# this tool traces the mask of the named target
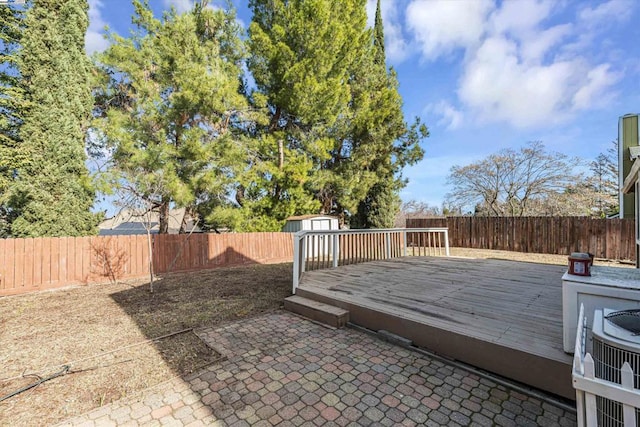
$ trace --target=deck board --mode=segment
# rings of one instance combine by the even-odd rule
[[[435,257],[405,257],[395,259],[343,266],[335,269],[318,270],[304,273],[299,288],[306,293],[317,295],[324,299],[382,313],[389,319],[395,318],[454,333],[459,336],[514,350],[514,354],[522,353],[539,357],[558,365],[570,365],[572,358],[563,351],[562,334],[562,275],[567,269],[563,266],[495,260]],[[426,342],[438,344],[442,339],[434,339]]]

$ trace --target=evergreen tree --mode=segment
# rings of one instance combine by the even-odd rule
[[[84,39],[88,23],[88,5],[86,0],[39,0],[26,12],[25,27],[21,41],[22,45],[17,61],[25,99],[22,124],[20,130],[21,142],[18,149],[21,161],[16,170],[16,183],[10,194],[10,206],[16,216],[11,228],[13,236],[76,236],[96,233],[97,216],[90,212],[94,195],[85,162],[84,140],[92,106],[92,97],[89,84],[90,64],[84,49]]]
[[[373,41],[374,49],[374,62],[378,65],[384,67],[386,70],[386,61],[385,44],[384,31],[382,17],[381,5],[380,0],[377,1],[376,10],[374,24],[374,37]]]
[[[0,237],[8,237],[13,216],[7,204],[8,200],[8,191],[12,184],[14,175],[19,160],[17,149],[19,142],[19,129],[21,122],[21,92],[19,84],[19,75],[16,63],[16,55],[19,47],[24,18],[22,9],[11,7],[7,5],[0,5],[0,141]]]
[[[249,157],[238,191],[240,209],[227,209],[213,214],[220,222],[251,229],[279,229],[287,216],[322,211],[321,191],[332,175],[325,170],[335,144],[331,132],[339,123],[341,117],[348,111],[351,98],[350,75],[355,63],[360,60],[367,41],[365,0],[320,0],[316,1],[250,0],[249,5],[254,15],[249,30],[251,54],[248,64],[259,90],[251,97],[256,107],[265,105],[268,112],[267,121],[256,126],[252,135],[255,139],[254,154]]]
[[[180,15],[173,9],[160,20],[155,18],[148,2],[136,0],[134,22],[138,29],[129,39],[112,34],[110,47],[97,57],[103,83],[98,93],[96,128],[112,155],[113,167],[112,185],[124,184],[147,205],[158,211],[160,234],[168,231],[169,209],[175,205],[189,208],[194,213],[199,207],[206,211],[224,203],[246,156],[244,143],[234,136],[234,127],[243,127],[246,99],[240,92],[241,61],[244,53],[234,12],[205,8],[200,2],[192,11]]]
[[[394,70],[387,71],[384,43],[384,35],[380,3],[378,0],[376,11],[372,45],[373,53],[370,57],[374,59],[363,72],[370,77],[364,84],[363,91],[372,98],[357,133],[363,137],[360,143],[364,149],[375,154],[368,164],[367,169],[372,176],[370,185],[365,186],[366,195],[361,198],[351,219],[351,226],[355,228],[389,228],[393,226],[401,205],[399,191],[406,184],[401,175],[402,168],[408,164],[413,164],[422,158],[423,152],[419,145],[420,140],[428,135],[428,130],[417,120],[408,128],[402,112],[402,100],[398,92],[398,83]]]
[[[395,178],[404,164],[419,159],[422,153],[417,143],[420,138],[419,125],[408,129],[403,120],[395,75],[388,75],[384,63],[384,52],[376,47],[384,40],[374,38],[374,33],[366,27],[366,0],[315,1],[253,0],[249,3],[255,15],[249,31],[251,52],[249,67],[256,81],[258,92],[252,95],[265,97],[270,118],[267,124],[257,129],[259,159],[250,170],[256,171],[248,187],[243,183],[240,194],[244,223],[263,224],[258,218],[272,218],[280,222],[292,214],[319,213],[338,215],[344,221],[356,213],[360,203],[375,184],[390,176],[396,195],[398,186]]]

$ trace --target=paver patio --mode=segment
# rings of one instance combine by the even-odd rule
[[[155,387],[140,395],[124,399],[64,422],[61,426],[159,425],[270,426],[370,425],[485,426],[572,426],[576,424],[575,415],[558,407],[507,388],[456,367],[389,343],[352,329],[328,329],[285,312],[276,312],[214,328],[199,330],[198,335],[228,359],[184,380],[175,379]]]

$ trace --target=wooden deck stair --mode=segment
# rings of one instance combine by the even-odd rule
[[[296,295],[285,298],[284,305],[284,309],[303,316],[315,321],[337,328],[345,326],[349,320],[349,311],[327,304]]]

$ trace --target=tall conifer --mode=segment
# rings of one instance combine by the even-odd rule
[[[88,24],[88,5],[86,0],[37,0],[27,11],[18,62],[21,84],[26,102],[23,112],[23,122],[20,130],[21,142],[18,150],[23,161],[17,166],[15,187],[10,191],[10,205],[16,217],[11,226],[13,236],[76,236],[92,234],[96,231],[97,216],[89,211],[95,199],[85,161],[84,142],[93,102],[90,86],[90,63],[85,52],[84,39]]]
[[[366,0],[320,0],[314,1],[252,0],[248,3],[254,14],[249,30],[251,54],[248,64],[259,90],[252,98],[265,98],[269,114],[268,123],[256,129],[256,155],[247,166],[255,173],[248,175],[242,187],[242,212],[245,224],[264,224],[267,228],[277,229],[289,215],[327,211],[323,205],[322,191],[333,178],[327,167],[331,164],[335,141],[332,134],[348,112],[351,99],[350,75],[355,65],[360,60],[369,38],[366,29]]]
[[[372,75],[369,90],[374,98],[372,112],[377,118],[370,118],[366,125],[373,138],[367,145],[376,147],[377,156],[367,167],[375,176],[375,180],[357,206],[357,210],[351,218],[351,226],[358,228],[388,228],[393,227],[396,215],[399,211],[401,202],[399,192],[405,183],[401,175],[402,168],[406,165],[414,163],[422,158],[423,152],[419,145],[420,140],[428,135],[427,128],[421,125],[418,119],[409,128],[405,122],[402,110],[402,100],[398,92],[398,84],[395,72],[386,68],[385,42],[380,0],[378,0],[373,31],[373,55]]]
[[[19,47],[24,18],[22,9],[5,5],[0,5],[0,154],[0,237],[5,237],[10,234],[10,225],[13,218],[12,212],[7,205],[9,190],[13,182],[14,174],[19,160],[17,149],[19,142],[19,128],[22,120],[21,113],[22,98],[19,83],[19,74],[16,64],[16,58]]]

